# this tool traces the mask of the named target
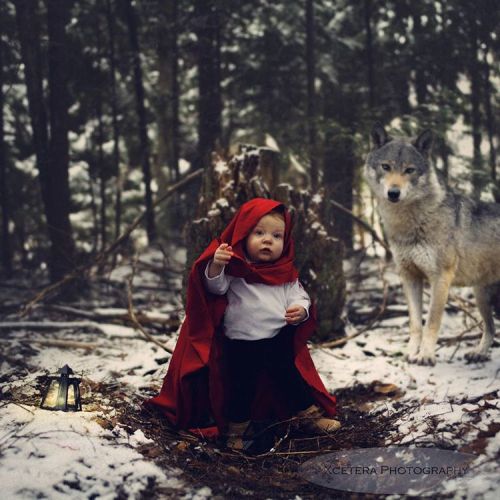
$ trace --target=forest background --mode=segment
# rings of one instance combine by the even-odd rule
[[[494,122],[498,112],[498,4],[493,0],[424,0],[417,2],[406,0],[306,0],[299,2],[196,0],[13,0],[0,3],[0,222],[1,274],[8,278],[24,271],[54,282],[110,245],[136,216],[145,210],[144,227],[136,229],[126,243],[130,247],[180,240],[184,223],[196,215],[200,185],[199,179],[155,209],[154,202],[190,172],[210,167],[212,150],[227,159],[244,142],[280,151],[275,183],[284,180],[315,193],[322,189],[326,196],[359,215],[368,214],[359,171],[369,146],[369,130],[376,119],[410,135],[427,126],[436,132],[433,156],[436,166],[452,185],[485,200],[500,200],[497,160],[498,131]],[[353,248],[353,219],[338,212],[332,229],[348,248]]]

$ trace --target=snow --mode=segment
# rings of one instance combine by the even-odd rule
[[[180,469],[160,466],[140,451],[155,444],[140,430],[132,431],[118,421],[116,403],[119,397],[134,409],[144,397],[142,390],[158,391],[168,365],[169,353],[144,339],[141,333],[130,327],[111,323],[106,319],[95,328],[70,328],[70,322],[57,330],[20,329],[3,331],[2,352],[11,357],[1,357],[0,416],[0,482],[4,499],[49,498],[53,499],[110,498],[146,498],[152,488],[174,490],[174,498],[201,499],[209,498],[214,495],[209,487],[192,487]],[[312,347],[313,359],[328,390],[332,391],[377,382],[398,386],[399,395],[370,402],[366,411],[397,415],[397,408],[407,408],[395,422],[396,428],[388,437],[386,444],[406,446],[424,445],[440,447],[447,443],[460,449],[469,446],[478,457],[473,464],[473,477],[457,478],[444,483],[442,491],[456,498],[494,498],[500,487],[496,458],[500,449],[500,434],[492,431],[498,423],[500,385],[499,348],[494,345],[491,361],[474,365],[465,364],[464,353],[477,343],[478,339],[450,345],[438,344],[437,363],[434,367],[407,364],[402,355],[407,339],[408,321],[397,274],[391,265],[383,269],[380,259],[366,258],[360,266],[353,262],[347,262],[349,307],[357,312],[371,312],[375,303],[381,303],[383,282],[388,281],[392,292],[387,306],[396,317],[381,320],[370,330],[335,348]],[[35,401],[38,396],[37,378],[48,370],[52,373],[67,363],[82,380],[83,411],[75,413],[53,412],[40,409]],[[163,295],[163,303],[147,303],[147,295],[136,289],[133,302],[142,301],[140,311],[153,316],[179,306],[178,294]],[[26,340],[49,339],[94,343],[97,347],[88,350],[30,346],[29,354],[14,350],[26,345]],[[474,320],[451,310],[445,311],[441,337],[453,337],[464,331]],[[100,304],[91,311],[104,315],[123,314],[124,304],[107,308]],[[122,262],[112,275],[113,280],[123,280],[131,274],[130,266]],[[138,270],[137,283],[159,283],[158,275]],[[175,344],[176,334],[156,333],[155,338],[172,349]],[[164,256],[147,252],[140,258],[151,265],[160,266]],[[183,267],[185,251],[170,253],[177,269]],[[347,335],[353,334],[365,325],[347,323]],[[358,283],[351,275],[359,266],[364,278]],[[102,392],[98,384],[107,384],[117,392]],[[0,300],[10,298],[8,289],[0,289]],[[30,361],[23,370],[16,367],[16,361]],[[466,289],[455,296],[469,297]],[[15,321],[13,314],[3,321]],[[476,327],[469,335],[480,331]]]
[[[98,414],[94,412],[70,413],[46,411],[35,407],[23,407],[11,404],[6,406],[0,415],[0,426],[4,432],[0,441],[2,455],[1,460],[0,477],[3,498],[70,498],[74,499],[101,498],[116,498],[115,492],[122,491],[125,498],[134,498],[154,483],[172,488],[181,487],[180,470],[170,470],[170,476],[152,462],[145,461],[136,448],[145,442],[143,433],[137,432],[129,438],[126,432],[118,427],[110,431],[102,428],[95,420]]]
[[[317,348],[312,351],[314,361],[329,391],[361,384],[369,384],[376,380],[396,385],[404,394],[396,400],[398,405],[407,405],[411,410],[397,421],[398,430],[387,439],[387,444],[407,445],[415,443],[439,447],[445,443],[457,445],[459,449],[476,441],[480,431],[484,433],[499,422],[500,370],[499,346],[493,346],[491,361],[477,364],[466,364],[464,354],[478,343],[479,339],[463,342],[458,345],[437,345],[437,364],[433,367],[408,364],[402,357],[407,340],[408,319],[406,315],[383,320],[378,326],[348,342],[343,347],[332,350]],[[474,477],[454,479],[445,483],[443,492],[454,492],[457,498],[498,498],[500,483],[497,466],[492,460],[497,457],[500,446],[500,432],[488,439],[488,445],[472,465],[474,469]],[[369,265],[372,272],[361,284],[366,289],[379,289],[381,302],[383,278],[393,286],[398,286],[398,279],[393,266],[389,266],[380,276],[373,272],[378,264],[372,261]],[[473,322],[462,314],[453,314],[446,311],[443,319],[440,338],[457,336],[466,329],[465,321]],[[395,410],[393,401],[373,402],[370,412],[382,411],[391,412]],[[347,296],[362,301],[364,292],[348,280],[350,289]],[[400,287],[395,298],[398,304],[391,303],[391,310],[405,309]],[[470,289],[452,289],[452,295],[468,296]],[[347,325],[347,335],[351,335],[364,325]],[[363,274],[367,274],[367,264],[361,265]],[[355,310],[373,310],[373,303],[371,309],[367,306]],[[500,322],[496,321],[496,330],[500,331]],[[478,316],[477,310],[473,309],[471,314]],[[351,269],[352,263],[348,263],[346,269]],[[476,328],[471,333],[478,333],[480,329]]]
[[[274,151],[279,152],[280,152],[280,149],[278,144],[276,140],[271,134],[267,133],[266,132],[264,143],[266,147]]]
[[[290,165],[290,169],[302,175],[307,175],[307,171],[297,158],[296,156],[291,153],[289,155]]]

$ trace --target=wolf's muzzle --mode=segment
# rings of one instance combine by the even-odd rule
[[[399,201],[400,195],[401,193],[399,188],[390,188],[388,191],[388,197],[389,201],[394,202],[394,203]]]

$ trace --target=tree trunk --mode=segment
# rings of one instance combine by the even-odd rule
[[[48,52],[48,69],[50,124],[49,154],[50,168],[52,170],[50,192],[53,223],[49,221],[50,226],[55,225],[54,236],[58,251],[57,275],[58,279],[75,267],[75,248],[72,236],[72,230],[69,216],[71,207],[71,197],[69,185],[69,150],[68,127],[69,94],[67,89],[68,83],[67,70],[68,66],[67,51],[68,44],[66,38],[65,28],[69,18],[69,3],[56,0],[47,0],[47,24],[49,41]]]
[[[10,213],[9,199],[7,185],[7,151],[4,133],[4,110],[5,100],[3,91],[4,79],[3,52],[3,46],[1,38],[0,41],[0,203],[2,223],[0,243],[2,265],[7,276],[10,277],[12,273],[12,263],[11,244],[9,231]],[[2,16],[0,30],[1,35],[3,32],[3,11]]]
[[[100,94],[97,97],[98,132],[98,162],[99,182],[100,204],[100,247],[103,251],[107,245],[107,235],[106,231],[107,227],[107,220],[106,211],[107,207],[106,192],[106,177],[103,146],[104,140],[104,130],[102,110],[102,100]]]
[[[324,174],[325,196],[326,200],[332,199],[339,203],[349,210],[353,209],[353,190],[355,165],[354,142],[352,136],[339,131],[337,134],[329,133],[325,138],[324,165]],[[353,223],[352,218],[348,215],[327,205],[326,207],[325,221],[329,222],[332,226],[333,234],[339,238],[344,244],[347,249],[352,249],[353,245]]]
[[[364,5],[365,38],[365,47],[367,71],[368,95],[368,102],[370,114],[373,113],[375,104],[375,89],[374,74],[373,37],[371,21],[372,23],[372,0],[365,0]]]
[[[488,135],[489,149],[489,165],[491,180],[493,184],[493,191],[496,202],[500,202],[500,186],[498,183],[498,179],[496,169],[497,157],[495,143],[495,117],[492,108],[492,88],[490,78],[490,66],[487,58],[488,52],[488,46],[484,52],[484,57],[483,61],[484,71],[484,106],[486,114],[486,126]]]
[[[471,132],[473,144],[473,152],[471,177],[473,190],[472,194],[475,199],[479,200],[484,182],[484,176],[481,151],[481,144],[482,140],[481,131],[481,112],[480,108],[481,98],[481,70],[478,58],[479,43],[479,38],[477,24],[477,14],[473,5],[468,5],[465,20],[467,23],[468,39],[467,70],[471,85],[470,98],[471,109],[470,114]]]
[[[215,168],[215,162],[204,171],[204,184],[208,176],[212,179],[213,189],[210,197],[200,199],[196,218],[187,224],[186,229],[187,255],[186,280],[188,271],[194,261],[213,238],[217,237],[232,218],[237,208],[250,199],[257,197],[272,198],[282,202],[294,212],[294,227],[293,236],[295,241],[296,257],[295,263],[299,273],[301,281],[315,303],[319,321],[313,340],[329,340],[342,335],[344,326],[341,315],[345,299],[345,278],[342,265],[343,255],[343,244],[329,234],[326,226],[322,224],[322,216],[324,199],[319,203],[310,191],[295,190],[288,184],[279,184],[275,190],[270,192],[261,172],[261,151],[245,147],[222,168]]]
[[[94,185],[93,172],[94,168],[89,164],[88,175],[89,182],[88,191],[90,198],[90,205],[92,216],[93,226],[92,235],[93,239],[92,244],[92,253],[96,254],[98,250],[99,236],[99,229],[98,212],[95,198],[94,189]]]
[[[110,68],[111,102],[113,137],[113,165],[116,176],[115,218],[115,239],[119,237],[121,230],[121,206],[122,178],[120,168],[119,137],[120,138],[118,119],[118,106],[117,93],[116,70],[115,42],[114,19],[110,0],[106,0],[106,16],[108,32],[108,55]]]
[[[421,44],[423,40],[423,29],[421,21],[420,10],[412,16],[413,22],[414,48],[413,58],[415,69],[415,91],[418,105],[421,106],[425,104],[427,99],[427,78],[425,68],[425,64],[423,64],[422,59]]]
[[[142,70],[140,60],[140,52],[138,34],[138,22],[135,10],[131,0],[124,0],[125,2],[129,39],[132,55],[132,61],[134,72],[134,82],[137,112],[139,124],[139,132],[141,155],[141,162],[145,187],[146,225],[146,229],[149,243],[156,241],[156,234],[155,219],[153,207],[153,199],[151,187],[151,173],[149,149],[149,142],[147,132],[147,124],[144,92]]]
[[[442,160],[443,165],[442,166],[442,172],[443,176],[448,183],[449,173],[449,153],[448,149],[443,148],[440,155]]]
[[[211,152],[217,149],[220,143],[222,132],[222,111],[220,57],[220,14],[217,0],[207,0],[202,2],[195,2],[195,9],[198,55],[199,116],[198,127],[198,147],[196,164],[197,168],[210,168],[211,162]],[[206,188],[210,193],[211,187],[210,182],[206,182]]]
[[[306,0],[306,54],[307,76],[307,115],[309,152],[310,172],[311,187],[313,192],[317,191],[319,183],[318,161],[317,154],[316,110],[315,95],[315,39],[314,34],[315,30],[314,21],[314,0]]]
[[[179,17],[178,0],[171,0],[172,6],[171,16],[172,22],[171,37],[170,39],[171,43],[170,50],[172,54],[171,60],[172,86],[171,100],[172,120],[172,157],[171,161],[174,169],[176,183],[180,178],[179,160],[180,158],[180,102],[179,73],[179,49],[178,45],[179,29]]]
[[[472,11],[468,21],[470,24],[470,43],[469,68],[469,76],[471,83],[471,121],[473,144],[472,176],[473,194],[474,198],[479,199],[484,181],[481,150],[481,113],[480,109],[481,95],[481,81],[480,68],[478,58],[478,45],[479,43],[476,22],[476,17]]]
[[[167,165],[171,173],[170,180],[178,181],[180,176],[179,171],[178,158],[179,127],[178,106],[179,108],[178,63],[177,21],[178,9],[177,0],[160,0],[160,24],[158,36],[158,59],[159,81],[158,89],[160,105],[158,123],[159,132],[158,147],[158,165]]]
[[[103,106],[102,93],[98,89],[95,93],[95,102],[96,116],[98,125],[97,146],[97,170],[99,177],[100,213],[99,229],[100,239],[100,249],[103,250],[107,247],[107,220],[106,211],[107,207],[106,192],[106,170],[105,166],[103,145],[105,140],[103,117]],[[99,70],[102,71],[101,62],[103,57],[101,32],[100,23],[100,15],[95,24],[96,46]]]
[[[53,0],[49,2],[49,62],[50,66],[49,75],[51,114],[51,124],[54,128],[53,137],[49,145],[47,117],[44,103],[42,65],[40,46],[40,31],[36,0],[15,0],[16,16],[23,60],[36,159],[50,243],[49,273],[52,281],[57,281],[73,268],[74,245],[69,217],[68,151],[66,115],[67,117],[66,84],[64,75],[65,65],[62,60],[65,45],[64,26],[65,4],[55,6]]]

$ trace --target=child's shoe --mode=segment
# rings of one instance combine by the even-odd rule
[[[228,427],[226,435],[226,446],[231,449],[239,451],[243,450],[244,446],[243,440],[243,436],[248,427],[250,421],[240,422],[242,423],[229,422]]]
[[[300,428],[305,428],[308,432],[317,433],[330,433],[336,431],[341,427],[341,423],[337,420],[330,418],[324,416],[322,410],[316,405],[311,405],[310,407],[297,413],[297,423]]]

